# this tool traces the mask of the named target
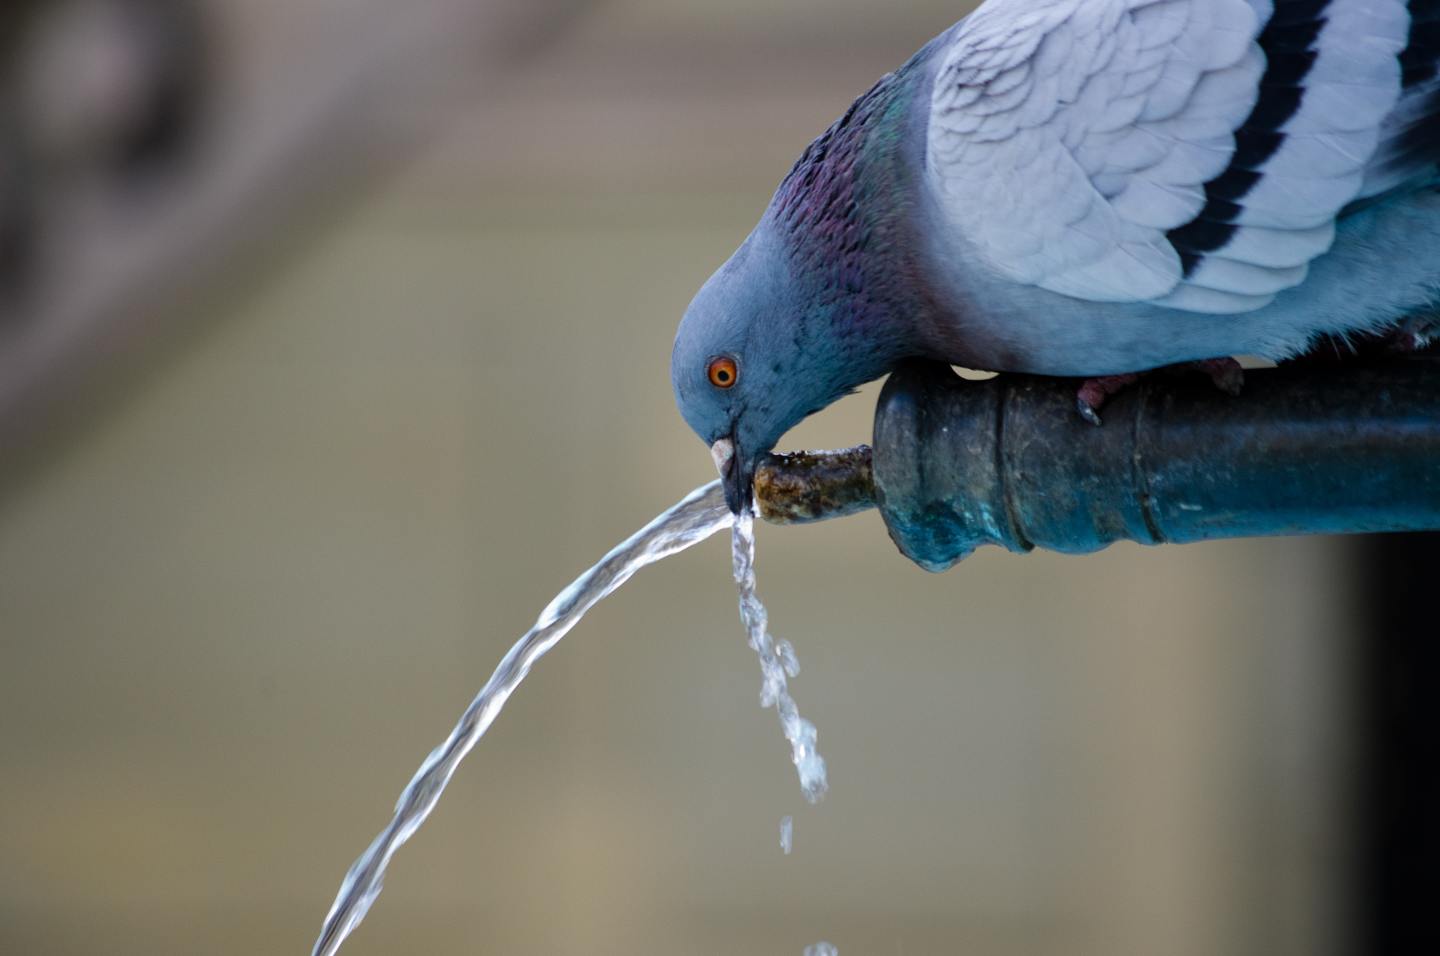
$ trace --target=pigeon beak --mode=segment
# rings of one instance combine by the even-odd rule
[[[746,462],[742,453],[736,446],[733,437],[725,437],[716,441],[710,448],[711,455],[722,480],[727,504],[732,512],[737,515],[752,506],[754,466]]]

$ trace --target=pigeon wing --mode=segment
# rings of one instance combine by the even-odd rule
[[[1309,261],[1330,248],[1339,211],[1359,197],[1385,121],[1401,94],[1401,66],[1410,20],[1404,0],[989,0],[953,31],[939,55],[928,122],[925,179],[944,220],[986,267],[1015,282],[1097,302],[1148,302],[1200,312],[1241,312],[1267,305],[1276,293],[1304,281]]]

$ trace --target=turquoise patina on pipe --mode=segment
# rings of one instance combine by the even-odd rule
[[[945,570],[980,545],[993,544],[1018,552],[1039,548],[1071,553],[1093,552],[1121,539],[1153,544],[1251,536],[1354,533],[1440,529],[1440,357],[1413,357],[1326,367],[1295,365],[1248,373],[1244,393],[1236,398],[1218,391],[1202,376],[1181,374],[1151,376],[1109,401],[1101,428],[1084,423],[1075,413],[1073,381],[1011,375],[978,382],[963,380],[946,365],[917,362],[901,367],[889,380],[876,407],[873,464],[876,498],[892,538],[905,555],[929,570]]]
[[[755,490],[761,516],[775,523],[798,523],[842,516],[877,505],[901,553],[930,570],[944,570],[981,545],[1087,553],[1124,539],[1153,544],[1251,536],[1440,530],[1440,356],[1417,356],[1328,366],[1296,365],[1249,373],[1242,396],[1219,393],[1201,375],[1153,375],[1109,401],[1101,428],[1084,423],[1075,412],[1073,381],[1014,375],[978,382],[961,379],[947,365],[919,362],[903,365],[892,375],[876,405],[874,447],[768,457],[757,472]]]

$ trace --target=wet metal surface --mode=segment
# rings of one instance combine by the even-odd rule
[[[837,451],[804,451],[766,456],[757,469],[754,488],[759,514],[765,521],[777,524],[799,524],[846,516],[875,507],[875,500],[870,446],[860,445]]]
[[[1152,544],[1253,536],[1356,533],[1440,529],[1440,358],[1415,356],[1324,368],[1297,365],[1250,373],[1241,397],[1220,393],[1199,376],[1150,376],[1106,404],[1106,424],[1096,429],[1075,415],[1073,380],[1014,375],[978,382],[962,380],[946,366],[920,362],[900,368],[886,385],[875,412],[875,446],[767,456],[756,473],[755,492],[761,518],[776,524],[808,523],[856,513],[879,505],[891,535],[904,555],[932,570],[944,570],[983,543],[1023,552],[1038,547],[1072,554],[1097,551],[1120,539]]]
[[[984,543],[1024,552],[1036,547],[1068,553],[1093,553],[1120,539],[1152,544],[1257,536],[1383,532],[1440,528],[1440,358],[1414,357],[1328,368],[1289,366],[1248,373],[1242,396],[1221,394],[1200,376],[1149,376],[1107,403],[1104,426],[1094,428],[1075,415],[1073,380],[1008,375],[978,383],[961,380],[947,366],[914,362],[890,377],[876,410],[874,471],[880,508],[893,539],[904,554],[930,570],[944,570]]]

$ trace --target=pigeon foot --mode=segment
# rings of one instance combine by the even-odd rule
[[[1244,379],[1244,372],[1242,367],[1234,357],[1219,358],[1196,361],[1185,366],[1206,374],[1217,389],[1232,396],[1238,396],[1243,389]]]
[[[1086,379],[1077,391],[1076,398],[1076,410],[1082,419],[1094,426],[1100,426],[1102,422],[1099,411],[1108,399],[1136,382],[1140,379],[1140,373],[1128,373],[1123,374]]]
[[[1145,373],[1130,373],[1086,379],[1076,393],[1076,409],[1081,418],[1092,425],[1099,426],[1102,422],[1099,412],[1108,399],[1138,381]],[[1153,370],[1159,372],[1178,370],[1198,371],[1206,375],[1218,390],[1237,397],[1243,388],[1244,377],[1243,369],[1237,360],[1231,356],[1184,363]]]

